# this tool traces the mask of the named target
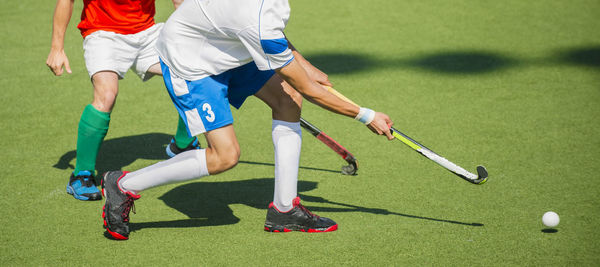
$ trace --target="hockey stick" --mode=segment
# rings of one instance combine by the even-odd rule
[[[302,118],[300,118],[300,122],[301,126],[310,132],[314,136],[319,140],[329,147],[343,158],[350,165],[342,166],[342,174],[349,175],[356,175],[356,171],[358,170],[358,163],[355,157],[345,148],[333,139],[313,125]]]
[[[463,179],[474,184],[482,184],[486,182],[488,177],[488,172],[484,166],[477,166],[477,175],[472,173],[442,157],[418,142],[392,127],[391,128],[391,132],[394,137],[421,154],[431,160]],[[345,101],[359,107],[356,103],[344,96],[333,88],[325,86],[328,91]]]

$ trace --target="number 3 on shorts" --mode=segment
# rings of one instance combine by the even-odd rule
[[[210,105],[211,104],[205,103],[202,106],[202,110],[208,114],[208,116],[205,116],[206,120],[209,122],[214,122],[215,119],[215,115]]]

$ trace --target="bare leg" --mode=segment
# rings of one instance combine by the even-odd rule
[[[157,75],[161,75],[162,77],[162,70],[160,64],[161,63],[156,63],[148,68],[147,72],[150,73]]]
[[[254,95],[267,104],[272,110],[273,119],[291,122],[299,122],[302,104],[302,96],[294,89],[277,75],[275,75]]]

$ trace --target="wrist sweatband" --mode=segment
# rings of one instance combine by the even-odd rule
[[[365,124],[366,125],[370,124],[373,120],[375,116],[375,111],[372,110],[367,108],[361,107],[358,114],[355,118],[355,120],[357,120]]]

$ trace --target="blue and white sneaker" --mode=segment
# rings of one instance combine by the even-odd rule
[[[94,177],[90,171],[81,171],[76,175],[72,173],[68,184],[66,188],[67,193],[73,195],[76,199],[85,201],[90,200],[100,200],[102,197],[101,193],[98,189],[95,184]]]
[[[194,141],[187,146],[187,147],[182,149],[178,147],[177,146],[174,138],[172,138],[169,144],[166,148],[166,154],[170,157],[174,157],[174,156],[183,152],[201,148],[197,137],[194,137]]]

